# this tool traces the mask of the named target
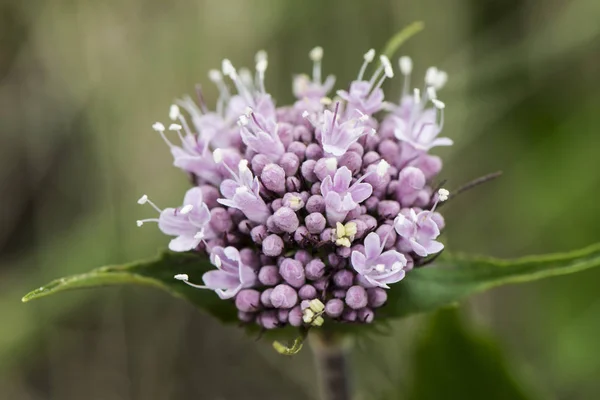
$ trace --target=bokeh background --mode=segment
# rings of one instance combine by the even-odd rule
[[[447,103],[445,132],[456,144],[436,152],[446,160],[443,175],[451,189],[488,172],[504,170],[503,178],[464,194],[444,207],[448,222],[444,240],[450,250],[506,257],[578,249],[600,238],[598,203],[600,192],[600,2],[595,0],[309,1],[255,0],[158,1],[0,0],[0,398],[8,400],[193,399],[304,399],[316,397],[315,373],[309,350],[292,359],[275,355],[268,342],[246,337],[235,327],[223,327],[185,303],[151,289],[127,287],[69,293],[22,305],[20,296],[52,278],[155,254],[168,240],[150,225],[139,230],[134,221],[149,214],[135,202],[145,192],[161,205],[178,204],[187,184],[186,177],[173,167],[166,146],[149,127],[156,120],[167,120],[168,107],[176,96],[193,92],[194,83],[202,83],[209,103],[217,97],[205,74],[227,56],[236,65],[252,65],[254,52],[263,48],[269,52],[268,88],[281,104],[291,101],[291,75],[311,70],[307,52],[316,44],[325,48],[324,73],[335,73],[339,85],[354,79],[367,48],[381,49],[388,38],[412,21],[424,20],[426,29],[399,50],[414,57],[417,81],[431,64],[449,72],[449,84],[439,95]],[[538,399],[592,399],[600,397],[600,270],[500,289],[473,298],[460,309],[473,326],[495,340],[519,386]],[[354,353],[355,383],[361,399],[397,398],[410,387],[415,341],[424,336],[428,317],[416,316],[394,324],[389,336],[364,339]],[[386,94],[393,99],[400,95],[401,79],[385,83]],[[463,369],[460,353],[443,366],[449,371]]]

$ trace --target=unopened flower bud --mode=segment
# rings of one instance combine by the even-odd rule
[[[305,282],[305,272],[304,268],[300,262],[296,260],[290,258],[286,258],[280,265],[279,272],[283,279],[292,286],[296,288],[300,288]]]
[[[306,266],[305,270],[306,278],[310,280],[316,280],[320,278],[324,275],[325,269],[325,265],[320,259],[316,258],[309,262]]]
[[[279,274],[279,268],[273,265],[267,265],[260,268],[258,275],[258,279],[260,283],[266,286],[274,286],[280,282],[281,278]]]
[[[399,213],[401,208],[399,203],[397,201],[389,200],[383,200],[378,203],[377,207],[377,211],[380,217],[387,219],[394,218]]]
[[[296,141],[290,144],[287,149],[287,152],[295,154],[298,157],[299,161],[303,161],[305,157],[305,154],[307,147],[304,143]]]
[[[364,323],[369,323],[373,322],[374,316],[374,311],[369,308],[366,307],[359,310],[358,309],[357,316],[357,320]]]
[[[282,308],[287,309],[291,308],[297,304],[298,300],[298,295],[295,289],[288,285],[284,284],[280,284],[275,287],[271,293],[270,298],[273,307],[278,308]]]
[[[268,310],[260,313],[257,318],[257,322],[264,328],[269,330],[270,329],[276,329],[279,325],[279,320],[276,311],[272,310]]]
[[[305,284],[299,289],[298,294],[301,300],[311,299],[315,298],[317,295],[317,291],[314,286],[307,284]]]
[[[301,173],[305,180],[310,183],[315,182],[319,179],[317,177],[314,172],[315,164],[316,166],[316,161],[311,159],[304,161],[301,166]]]
[[[261,175],[263,170],[266,165],[270,163],[270,161],[266,155],[262,154],[257,154],[252,158],[252,162],[251,163],[253,172],[257,175]]]
[[[281,156],[279,163],[282,168],[287,176],[292,176],[296,174],[300,165],[300,161],[297,155],[293,153],[286,153]]]
[[[307,159],[315,160],[315,161],[323,157],[323,152],[321,146],[315,143],[311,143],[306,147],[306,151],[305,154]]]
[[[366,306],[368,301],[366,290],[361,286],[352,286],[347,290],[345,301],[348,306],[353,309],[357,310]]]
[[[271,234],[264,239],[262,243],[262,249],[264,254],[268,256],[276,256],[280,255],[284,247],[284,243],[280,236],[275,234]]]
[[[280,207],[273,215],[273,223],[280,229],[285,232],[292,233],[299,227],[299,221],[297,216],[295,212],[291,209],[287,207]]]
[[[261,180],[263,184],[267,189],[272,191],[276,193],[285,193],[285,172],[282,167],[276,164],[271,163],[266,165],[263,169],[261,173]]]
[[[301,306],[296,306],[290,310],[288,316],[288,323],[292,326],[297,327],[301,326],[303,321],[302,322],[303,313],[300,307]]]
[[[367,289],[368,305],[372,308],[377,308],[382,306],[387,300],[387,294],[386,290],[378,287]]]
[[[347,152],[339,159],[339,166],[345,166],[350,170],[353,175],[359,172],[362,166],[362,157],[358,153],[352,152]]]
[[[300,180],[296,177],[295,176],[291,176],[286,178],[285,183],[286,190],[289,192],[294,192],[300,190],[302,185]]]
[[[297,211],[303,208],[305,204],[305,202],[302,197],[303,197],[300,193],[294,192],[290,193],[286,193],[283,198],[282,205],[291,209],[294,211]]]
[[[325,157],[318,160],[314,168],[314,172],[320,181],[324,180],[327,175],[333,177],[338,167],[337,159],[333,158],[327,158]]]
[[[324,213],[325,211],[325,201],[322,195],[318,194],[309,197],[306,203],[306,207],[307,212],[312,213]]]
[[[273,307],[270,297],[273,290],[273,288],[267,288],[261,293],[260,298],[261,303],[266,307],[270,308]]]
[[[340,288],[348,288],[353,285],[354,275],[350,270],[343,269],[335,273],[333,277],[333,281],[336,286]]]
[[[262,244],[262,242],[267,235],[267,229],[265,225],[259,225],[255,227],[249,232],[253,241],[254,242],[258,244]]]
[[[311,213],[305,218],[305,222],[307,230],[313,234],[320,234],[326,226],[326,220],[323,214],[319,213]]]
[[[338,299],[330,299],[326,304],[325,308],[325,312],[328,316],[332,318],[336,318],[340,316],[342,313],[344,309],[344,304],[342,300]]]
[[[257,290],[251,289],[243,289],[236,295],[235,300],[235,304],[238,310],[245,312],[254,312],[259,309],[260,301],[260,294]]]
[[[210,222],[210,226],[215,232],[220,233],[229,232],[232,228],[233,224],[230,216],[225,208],[221,207],[216,207],[210,210],[211,217]]]

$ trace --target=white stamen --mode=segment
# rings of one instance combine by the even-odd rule
[[[253,113],[253,109],[251,107],[247,106],[244,111],[244,115],[247,117],[248,117]]]
[[[376,131],[374,128],[371,128],[371,129],[368,134],[368,135],[373,137],[374,136],[375,136],[377,132]]]
[[[218,268],[220,268],[222,266],[222,262],[220,257],[217,255],[215,255],[214,261],[214,265]]]
[[[306,119],[308,119],[309,115],[309,112],[306,110],[302,112],[302,117]]]
[[[384,67],[384,71],[385,75],[389,78],[392,78],[394,75],[392,65],[388,57],[384,55],[380,55],[380,60],[381,62]]]
[[[381,177],[382,177],[386,174],[390,167],[390,165],[387,161],[383,160],[381,160],[378,164],[376,168],[377,175]]]
[[[435,67],[429,67],[426,72],[425,78],[425,82],[427,86],[434,86],[437,78],[438,73],[438,69]]]
[[[438,191],[438,197],[439,201],[444,202],[444,201],[448,200],[450,193],[449,191],[443,188],[440,188]]]
[[[399,58],[399,66],[400,70],[403,75],[407,75],[411,74],[413,67],[412,59],[407,56],[403,56]]]
[[[395,262],[392,266],[392,270],[395,271],[399,270],[403,268],[402,264],[399,262]]]
[[[245,86],[249,89],[252,90],[254,85],[252,74],[249,69],[245,68],[240,68],[239,73],[239,75],[240,79],[244,86]]]
[[[433,99],[431,100],[434,105],[437,109],[442,110],[445,108],[445,103],[442,102],[442,101],[435,99]]]
[[[194,206],[192,205],[186,205],[182,207],[179,212],[181,213],[179,214],[185,215],[189,213],[193,210]]]
[[[213,69],[209,71],[209,75],[208,75],[210,80],[215,83],[221,82],[223,78],[221,72],[215,69]]]
[[[140,227],[145,223],[141,220],[137,220],[136,223],[138,227]]]
[[[323,56],[323,48],[318,46],[314,48],[309,52],[309,58],[314,62],[316,62],[321,61],[321,60]]]
[[[248,117],[244,116],[246,115],[241,115],[238,120],[238,125],[240,126],[244,126],[248,125],[249,122]]]
[[[221,163],[223,160],[223,151],[220,149],[215,149],[213,152],[213,159],[215,162],[216,163]]]
[[[159,122],[155,122],[152,126],[153,129],[158,132],[164,132],[165,128],[163,124]]]
[[[174,276],[174,279],[182,281],[187,281],[189,280],[189,276],[186,274],[178,274]]]
[[[198,232],[194,235],[194,238],[198,240],[202,240],[203,239],[205,235],[204,234],[204,230],[202,230]]]
[[[436,89],[441,89],[446,83],[448,79],[448,74],[444,71],[440,70],[439,69],[436,77],[434,87],[435,85]]]
[[[138,199],[137,203],[141,205],[142,205],[148,202],[148,197],[145,193],[143,196]]]
[[[433,100],[433,99],[437,99],[437,94],[435,89],[433,86],[429,86],[428,88],[427,86],[427,93],[429,98]]]
[[[222,71],[225,76],[229,76],[230,78],[236,80],[234,79],[238,76],[237,75],[236,71],[229,59],[224,59],[222,62]]]
[[[369,63],[372,62],[376,54],[374,49],[371,49],[365,53],[363,57],[365,62]]]
[[[243,194],[249,191],[249,189],[245,186],[239,186],[235,191],[236,194]]]
[[[169,130],[172,131],[180,131],[182,128],[182,126],[178,124],[172,124],[169,126]]]
[[[268,57],[267,56],[267,52],[264,50],[260,50],[256,53],[255,58],[255,62],[258,63],[263,60],[265,60],[266,61]]]
[[[384,272],[385,270],[385,265],[383,264],[378,264],[375,266],[375,270],[379,272]]]
[[[180,111],[179,107],[175,104],[174,104],[170,106],[169,117],[171,120],[175,121],[178,117],[180,115]]]
[[[360,69],[357,80],[360,81],[363,79],[364,72],[365,72],[368,65],[368,64],[372,62],[375,56],[375,49],[371,49],[365,53],[363,57],[364,61]]]
[[[420,93],[420,89],[416,88],[414,90],[414,102],[415,104],[419,104],[421,100]]]
[[[249,170],[248,165],[248,161],[247,159],[243,159],[239,161],[238,168],[240,172],[244,172]]]
[[[359,116],[358,121],[363,122],[365,122],[369,120],[369,116],[361,112],[361,111],[357,109],[354,111],[356,111],[360,114],[360,118]]]
[[[261,60],[259,60],[256,64],[256,69],[260,74],[264,74],[264,73],[266,70],[268,65],[268,61],[265,59]]]
[[[331,158],[327,158],[325,161],[326,168],[330,171],[335,171],[337,168],[337,159],[334,157],[329,157]]]

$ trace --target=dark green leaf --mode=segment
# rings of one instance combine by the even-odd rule
[[[237,312],[232,302],[222,300],[211,291],[195,289],[173,278],[175,274],[182,273],[188,274],[191,280],[201,282],[202,273],[214,268],[206,258],[192,253],[172,253],[166,252],[155,259],[145,260],[122,265],[102,267],[83,274],[68,277],[55,280],[46,285],[27,294],[21,299],[25,302],[52,294],[73,289],[130,284],[153,286],[166,291],[177,297],[183,298],[191,302],[198,308],[206,311],[223,322],[237,322]]]
[[[395,285],[388,292],[388,303],[381,311],[378,317],[402,317],[412,314],[435,310],[446,305],[454,303],[470,295],[502,285],[532,281],[553,276],[568,274],[600,266],[600,243],[587,248],[567,253],[539,256],[531,256],[513,260],[506,260],[469,256],[453,256],[445,254],[434,265],[421,267],[409,272],[403,281]]]
[[[408,396],[394,397],[412,400],[437,400],[441,399],[480,400],[523,400],[533,398],[515,376],[515,370],[510,366],[497,343],[488,336],[475,332],[463,325],[457,309],[440,311],[432,317],[424,333],[417,342],[409,370],[412,378],[409,385]]]

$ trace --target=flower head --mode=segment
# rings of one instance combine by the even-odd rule
[[[364,244],[364,252],[356,251],[352,252],[351,259],[353,268],[371,285],[389,289],[388,284],[395,283],[403,279],[405,275],[403,268],[407,265],[407,258],[402,254],[395,250],[390,250],[383,252],[385,241],[382,244],[378,233],[371,232],[365,239]]]

